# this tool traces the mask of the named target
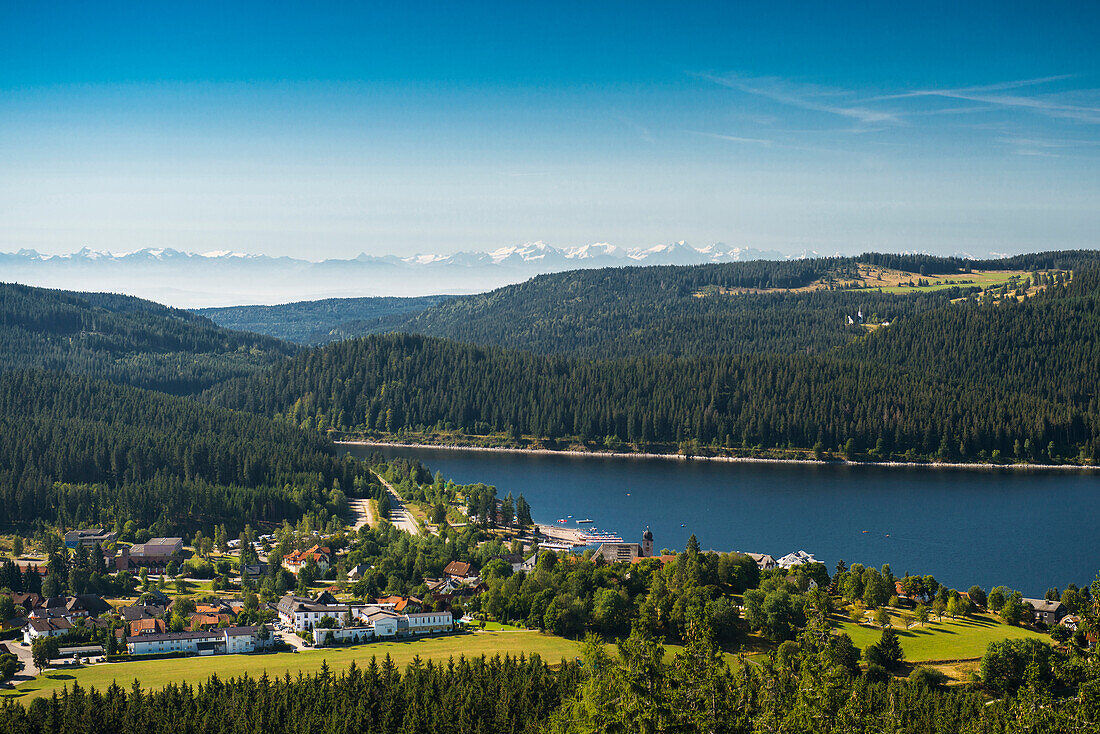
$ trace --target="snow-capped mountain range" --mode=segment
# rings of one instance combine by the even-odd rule
[[[191,253],[165,248],[148,248],[126,253],[114,253],[86,248],[71,254],[47,255],[26,249],[13,253],[0,253],[0,281],[72,290],[121,292],[176,306],[193,307],[277,303],[335,297],[374,296],[403,296],[479,292],[521,281],[540,274],[583,268],[659,265],[688,265],[790,257],[777,251],[765,251],[714,244],[700,249],[681,242],[642,248],[622,248],[605,242],[561,249],[539,241],[485,252],[460,252],[447,255],[377,256],[362,254],[354,258],[317,261],[226,251]]]

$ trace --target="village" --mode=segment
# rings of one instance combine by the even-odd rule
[[[524,498],[496,498],[495,488],[478,485],[459,487],[411,466],[377,468],[385,500],[355,500],[350,527],[337,518],[306,519],[258,533],[248,525],[232,540],[222,525],[189,539],[101,527],[39,532],[28,549],[19,537],[12,539],[11,558],[0,559],[0,615],[3,619],[0,677],[11,684],[41,681],[46,669],[109,667],[125,679],[128,663],[147,676],[156,669],[173,670],[182,657],[280,655],[345,648],[369,657],[375,644],[388,655],[400,651],[389,646],[439,638],[450,656],[481,649],[475,637],[493,641],[489,649],[567,654],[586,630],[596,630],[608,640],[629,630],[602,610],[604,605],[638,604],[645,615],[644,596],[615,603],[589,583],[587,623],[564,608],[581,602],[535,592],[557,584],[571,586],[569,569],[589,568],[613,588],[630,582],[636,568],[642,579],[669,573],[698,557],[727,566],[709,570],[727,591],[729,613],[712,612],[716,632],[763,652],[780,639],[758,613],[767,593],[811,594],[816,590],[851,606],[834,613],[834,626],[868,645],[877,631],[903,620],[904,628],[927,623],[926,607],[941,621],[984,609],[985,599],[924,584],[919,577],[890,580],[888,590],[854,592],[837,584],[850,574],[841,562],[833,579],[814,555],[802,549],[777,557],[767,553],[701,550],[693,535],[685,551],[659,550],[648,526],[634,543],[585,523],[534,524]],[[1035,627],[1077,633],[1080,619],[1057,599],[1014,599]],[[655,631],[673,639],[682,632],[674,619],[652,622]],[[268,669],[275,659],[265,658],[245,665],[244,670]],[[526,629],[539,637],[490,637]],[[293,657],[278,657],[289,670],[296,667]],[[745,639],[746,623],[758,636]]]
[[[104,564],[118,571],[138,571],[148,587],[129,603],[113,603],[95,594],[45,596],[32,592],[4,592],[15,614],[4,627],[20,630],[20,641],[6,643],[8,651],[21,660],[25,668],[205,655],[288,652],[310,647],[333,646],[454,634],[477,622],[469,617],[455,617],[456,602],[484,592],[487,587],[470,562],[451,561],[440,579],[424,579],[430,595],[426,600],[410,595],[388,595],[365,600],[353,598],[334,580],[323,577],[338,566],[338,558],[328,546],[315,545],[283,555],[280,565],[296,578],[317,575],[309,595],[290,590],[275,601],[263,603],[251,592],[230,596],[205,595],[200,600],[166,594],[159,584],[193,552],[179,537],[157,538],[128,546],[116,542],[114,534],[99,527],[69,530],[64,537],[65,548],[74,552],[102,551]],[[637,563],[652,559],[664,565],[678,556],[654,551],[653,534],[646,528],[639,543],[604,542],[587,554],[592,560],[605,563]],[[1036,623],[1075,630],[1079,619],[1056,600],[1025,598]],[[818,563],[811,553],[797,551],[777,559],[768,554],[745,553],[761,571],[787,570]],[[236,559],[239,581],[247,590],[249,579],[267,573],[271,557],[253,564],[241,563],[240,543],[226,555]],[[528,555],[509,558],[514,573],[534,571],[540,551],[536,540]],[[541,536],[551,548],[579,542],[571,534],[549,526]],[[47,573],[38,559],[16,559],[14,566],[22,575]],[[931,601],[898,580],[894,591],[900,599],[917,602]],[[346,581],[356,581],[370,569],[360,566],[340,571]],[[46,657],[32,655],[36,648],[44,648]],[[255,548],[274,538],[259,538]],[[91,641],[106,638],[105,645]]]

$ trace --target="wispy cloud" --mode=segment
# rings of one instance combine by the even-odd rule
[[[737,136],[694,130],[686,130],[685,132],[695,135],[733,142],[768,147],[775,145],[775,141],[768,139]]]
[[[986,85],[954,88],[937,88],[916,90],[871,98],[867,102],[888,101],[922,98],[937,98],[973,102],[999,109],[1009,108],[1029,111],[1051,117],[1066,118],[1100,125],[1100,103],[1078,104],[1070,103],[1060,94],[1006,94],[1006,92],[1044,85],[1073,78],[1073,75],[1058,75],[1032,79],[1009,81]],[[949,108],[948,112],[958,110]]]
[[[892,111],[872,108],[844,99],[853,96],[850,91],[796,83],[774,77],[749,77],[738,75],[719,76],[708,74],[695,74],[700,78],[749,94],[763,97],[779,103],[803,109],[852,119],[864,124],[902,123],[902,116]]]

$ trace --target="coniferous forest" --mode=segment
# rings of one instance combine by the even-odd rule
[[[600,360],[474,345],[414,335],[380,335],[337,343],[297,355],[264,373],[224,383],[207,394],[213,402],[311,427],[372,435],[461,433],[472,437],[493,433],[557,442],[589,441],[673,449],[688,441],[695,451],[802,449],[881,459],[984,461],[1091,462],[1100,454],[1100,416],[1094,375],[1100,374],[1100,277],[1095,269],[1077,271],[1070,283],[1055,283],[1022,299],[973,295],[910,315],[821,353],[729,354],[677,357],[662,354]]]

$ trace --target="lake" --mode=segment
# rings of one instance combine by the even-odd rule
[[[862,466],[737,463],[567,455],[544,455],[401,447],[348,447],[360,457],[379,450],[386,456],[413,457],[459,483],[483,482],[498,487],[498,496],[524,494],[537,522],[553,523],[561,517],[591,518],[600,530],[612,531],[635,543],[648,525],[655,535],[655,548],[682,549],[693,532],[704,549],[771,553],[775,558],[803,548],[828,565],[831,574],[838,559],[877,566],[888,562],[895,574],[932,574],[944,584],[963,590],[976,583],[988,590],[1002,584],[1040,598],[1049,586],[1089,585],[1100,568],[1100,475],[1077,472],[1015,472]]]

